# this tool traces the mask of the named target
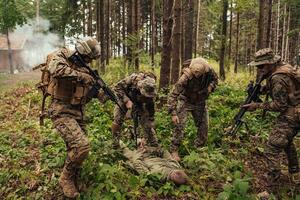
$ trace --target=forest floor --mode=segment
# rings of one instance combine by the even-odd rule
[[[190,184],[178,187],[169,182],[161,183],[158,175],[137,175],[128,170],[118,152],[111,149],[112,140],[110,130],[112,119],[113,105],[110,101],[103,106],[96,101],[89,102],[86,110],[88,126],[88,134],[91,144],[91,152],[89,157],[85,162],[79,179],[82,184],[81,196],[77,199],[143,199],[160,199],[173,200],[208,199],[233,200],[256,199],[256,195],[265,187],[264,175],[266,169],[263,154],[263,147],[276,115],[269,112],[262,121],[260,110],[250,114],[246,113],[245,119],[248,123],[250,131],[242,127],[237,136],[231,136],[224,134],[224,130],[231,122],[245,96],[244,90],[249,80],[249,75],[245,72],[238,75],[230,75],[225,82],[221,82],[218,88],[208,101],[210,120],[209,136],[207,146],[198,149],[192,146],[196,131],[191,117],[187,123],[185,138],[180,148],[180,153],[183,159],[181,163],[190,178]],[[66,155],[64,142],[52,127],[51,121],[46,119],[44,128],[39,126],[38,117],[40,109],[41,95],[34,87],[39,75],[27,75],[21,78],[15,79],[0,77],[0,83],[9,84],[10,89],[0,89],[0,197],[4,199],[64,199],[62,192],[58,184],[58,178]],[[172,124],[166,110],[162,108],[157,110],[155,117],[157,136],[162,146],[167,149],[171,141]],[[282,199],[299,199],[298,192],[287,176],[282,176],[278,193]],[[104,80],[115,80],[121,77],[114,77],[109,73],[104,76]],[[123,132],[128,133],[131,125],[129,121],[124,124]],[[284,154],[281,161],[283,169],[287,169]],[[124,134],[123,138],[130,146],[131,142]],[[300,147],[298,138],[296,138],[297,147]],[[30,77],[35,77],[33,81]],[[164,93],[159,96],[164,97]]]
[[[4,90],[8,90],[12,88],[17,86],[23,82],[36,82],[40,79],[41,73],[42,72],[36,71],[31,71],[29,72],[22,72],[15,74],[8,74],[0,73],[0,92],[3,92]]]

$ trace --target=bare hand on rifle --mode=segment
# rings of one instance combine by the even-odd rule
[[[179,119],[177,115],[173,115],[172,117],[172,121],[174,124],[178,124],[179,123]]]
[[[133,103],[130,99],[128,102],[127,100],[126,107],[126,108],[130,110],[131,108],[132,110],[133,104]]]
[[[246,108],[248,112],[249,111],[251,112],[254,111],[259,108],[259,103],[250,103],[248,104],[242,105],[242,108]]]

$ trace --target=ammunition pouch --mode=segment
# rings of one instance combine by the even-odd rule
[[[89,86],[86,86],[79,83],[74,79],[74,80],[68,78],[62,79],[58,79],[54,78],[50,81],[47,92],[52,96],[52,98],[60,100],[66,103],[68,103],[72,105],[81,105],[87,103],[88,95],[90,88]]]

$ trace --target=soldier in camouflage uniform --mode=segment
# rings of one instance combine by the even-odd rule
[[[197,137],[195,141],[195,146],[199,147],[205,144],[207,140],[208,126],[208,114],[206,106],[206,101],[210,93],[213,92],[217,85],[218,81],[217,75],[210,65],[204,59],[199,57],[191,60],[189,67],[183,68],[183,73],[175,85],[175,87],[169,96],[168,101],[169,111],[172,116],[172,120],[175,126],[172,142],[170,149],[170,151],[174,159],[179,161],[178,149],[184,136],[184,130],[185,124],[187,120],[188,112],[191,112],[197,129]]]
[[[100,54],[100,47],[98,41],[92,38],[86,38],[77,42],[75,52],[65,48],[59,50],[49,55],[47,59],[51,79],[46,92],[51,96],[51,103],[48,111],[51,119],[55,127],[65,142],[67,149],[67,158],[66,158],[62,173],[59,179],[59,183],[66,197],[73,198],[79,195],[79,193],[75,185],[75,177],[84,160],[86,159],[89,153],[90,147],[83,118],[85,104],[92,98],[97,96],[89,96],[89,92],[95,81],[88,71],[88,70],[76,64],[70,59],[71,55],[78,55],[82,61],[86,64],[90,63],[93,59],[97,59]]]
[[[124,145],[124,143],[120,142],[120,145],[124,156],[128,159],[126,163],[130,168],[134,170],[139,174],[157,174],[161,175],[161,180],[164,181],[168,180],[173,182],[178,185],[185,184],[188,182],[188,178],[186,174],[178,162],[172,159],[168,151],[164,151],[159,154],[157,154],[156,148],[143,145],[143,140],[139,146],[138,150],[131,150]]]
[[[116,84],[115,89],[116,94],[120,100],[120,104],[124,111],[126,112],[130,110],[134,113],[136,113],[143,128],[145,136],[149,145],[158,147],[159,146],[156,138],[156,134],[154,128],[154,124],[155,104],[154,99],[156,95],[156,78],[154,74],[150,73],[145,73],[142,72],[138,73],[134,73],[124,79],[120,81]],[[114,148],[119,148],[119,140],[121,127],[124,121],[126,113],[124,113],[121,110],[118,106],[115,106],[114,113],[114,120],[112,125],[113,143]]]
[[[242,106],[251,111],[258,109],[262,109],[274,112],[278,112],[279,114],[271,132],[265,148],[265,154],[268,167],[268,176],[269,186],[273,185],[280,175],[280,165],[279,161],[280,159],[279,154],[283,151],[285,152],[288,160],[288,166],[289,172],[295,180],[299,175],[299,168],[296,149],[293,140],[300,128],[300,87],[299,76],[292,66],[286,63],[282,62],[280,56],[274,55],[272,50],[269,48],[264,48],[255,53],[255,60],[249,64],[257,67],[258,78],[267,79],[267,84],[266,86],[272,98],[272,102],[258,103],[252,103]],[[269,192],[272,192],[272,187],[269,187]]]

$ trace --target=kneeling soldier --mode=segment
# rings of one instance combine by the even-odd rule
[[[175,129],[173,135],[172,143],[170,149],[170,151],[174,159],[179,161],[178,149],[184,136],[184,129],[188,114],[188,112],[191,112],[195,123],[198,129],[198,135],[195,141],[195,146],[199,147],[205,144],[207,140],[208,124],[208,115],[206,105],[206,100],[211,92],[213,92],[216,87],[218,80],[217,76],[215,72],[205,59],[199,57],[191,60],[189,67],[183,69],[183,73],[175,85],[175,87],[169,97],[168,101],[169,111],[172,116],[172,121],[175,125]]]
[[[120,100],[120,104],[124,111],[132,110],[132,113],[135,113],[140,123],[144,130],[145,138],[147,139],[147,143],[152,146],[159,146],[156,138],[156,134],[154,128],[155,101],[156,93],[156,78],[154,74],[150,73],[141,73],[134,73],[128,77],[120,81],[116,84],[115,89],[116,94]],[[114,114],[114,120],[112,125],[113,143],[113,148],[119,148],[119,143],[120,133],[121,127],[124,121],[126,113],[122,112],[121,108],[115,105]]]

